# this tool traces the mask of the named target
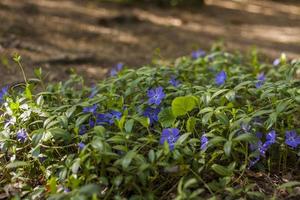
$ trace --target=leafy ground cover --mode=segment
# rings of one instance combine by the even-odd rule
[[[92,87],[87,87],[80,76],[74,75],[67,81],[53,84],[44,84],[41,70],[34,71],[38,79],[28,81],[24,73],[25,84],[12,87],[4,87],[1,91],[0,141],[1,153],[0,198],[31,199],[196,199],[232,199],[299,198],[299,163],[300,129],[299,125],[300,107],[300,85],[299,76],[300,62],[296,60],[290,61],[283,55],[270,64],[260,61],[255,53],[245,57],[239,54],[232,54],[216,48],[210,52],[196,51],[190,56],[178,58],[170,66],[151,64],[135,70],[127,67],[120,63],[111,72],[111,76]],[[22,69],[20,56],[15,56],[15,60]]]

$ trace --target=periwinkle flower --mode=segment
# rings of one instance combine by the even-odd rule
[[[86,145],[82,142],[79,142],[81,143],[78,143],[78,147],[81,151],[85,146]]]
[[[300,136],[298,135],[297,134],[295,130],[290,130],[292,131],[286,131],[285,137],[286,139],[285,138],[285,143],[289,146],[293,148],[297,148],[298,146],[299,144],[300,146]]]
[[[196,59],[200,57],[204,57],[206,54],[206,52],[204,50],[200,49],[199,50],[193,51],[191,54],[192,59]]]
[[[265,77],[264,73],[260,73],[257,78],[258,80],[259,81],[255,84],[256,88],[259,88],[263,85],[265,81]]]
[[[160,143],[161,145],[165,143],[165,140],[169,145],[169,149],[172,151],[174,148],[175,144],[178,139],[180,135],[178,134],[180,133],[179,129],[175,128],[166,128],[168,129],[163,129],[162,134],[160,139]]]
[[[95,126],[95,122],[94,119],[89,119],[89,127],[92,128]]]
[[[96,118],[96,124],[101,125],[109,124],[112,125],[114,123],[115,119],[119,120],[121,118],[122,114],[121,112],[115,111],[113,110],[107,113],[102,114],[98,114]]]
[[[2,88],[0,92],[0,102],[1,104],[4,100],[5,95],[7,95],[9,87],[7,86],[6,86]]]
[[[79,130],[79,135],[84,135],[87,131],[88,130],[86,126],[84,125],[82,125]]]
[[[89,96],[90,99],[96,96],[97,92],[98,92],[96,86],[95,86],[91,88],[91,94]]]
[[[110,74],[111,76],[115,76],[119,73],[118,72],[122,70],[124,65],[123,63],[119,63],[111,70]]]
[[[273,62],[273,66],[277,66],[281,63],[280,58],[276,58]]]
[[[148,104],[150,105],[155,104],[155,105],[159,105],[164,97],[165,97],[165,92],[164,94],[163,89],[162,87],[158,87],[153,89],[148,90],[147,94],[149,98],[148,100]]]
[[[17,134],[17,140],[20,142],[24,143],[26,140],[28,136],[27,133],[24,129],[22,129],[18,131]]]
[[[170,81],[169,82],[172,86],[177,87],[179,86],[180,82],[178,80],[177,81],[175,77],[171,77]]]
[[[151,125],[156,122],[158,121],[158,115],[160,111],[160,108],[157,108],[147,107],[143,113],[143,116],[148,117],[150,119],[150,123]]]
[[[83,108],[83,112],[86,113],[91,113],[95,114],[98,106],[99,105],[95,104],[92,106]]]
[[[217,74],[215,78],[215,83],[219,86],[223,85],[225,83],[227,76],[225,71],[223,70]]]
[[[207,148],[208,142],[208,138],[206,136],[202,135],[201,138],[201,148],[200,146],[201,150],[205,150]]]

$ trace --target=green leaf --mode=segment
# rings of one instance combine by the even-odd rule
[[[67,110],[65,114],[67,117],[68,118],[70,118],[73,114],[75,111],[77,107],[75,106],[73,106],[71,107]]]
[[[291,102],[292,101],[284,101],[280,102],[276,107],[276,110],[277,114],[278,114],[284,111],[286,108]]]
[[[196,122],[196,118],[192,117],[190,117],[187,121],[186,127],[187,131],[192,133],[192,131],[193,133],[195,128]]]
[[[232,142],[233,141],[228,140],[230,141],[227,141],[224,145],[224,149],[225,155],[229,157],[231,152]]]
[[[87,120],[90,116],[90,114],[86,114],[84,115],[83,115],[77,118],[75,125],[76,127],[80,127],[80,125],[82,125],[86,120],[87,122]]]
[[[209,112],[205,114],[202,119],[202,124],[205,125],[206,125],[211,118],[214,113],[215,112]]]
[[[127,133],[131,133],[132,129],[134,125],[134,121],[135,120],[131,119],[127,121],[126,120],[125,126],[125,130]]]
[[[253,134],[249,133],[245,133],[243,134],[242,134],[234,138],[233,141],[243,141],[252,142],[257,141],[256,135],[255,137]]]
[[[78,159],[75,159],[73,165],[72,163],[72,167],[71,170],[72,168],[72,173],[75,174],[77,174],[80,167],[80,158],[76,158]]]
[[[285,183],[279,186],[278,189],[282,189],[295,187],[296,186],[300,186],[300,182],[298,181],[292,181]]]
[[[136,119],[140,124],[146,128],[148,128],[150,124],[150,122],[149,118],[145,117],[138,117],[140,118],[136,118]]]
[[[228,169],[228,168],[217,164],[213,164],[212,167],[213,170],[217,173],[222,176],[230,176],[232,175],[232,171]]]
[[[47,130],[51,133],[55,140],[59,140],[61,139],[66,142],[70,142],[72,138],[70,132],[69,134],[66,130],[59,128],[54,128]]]
[[[148,158],[151,163],[153,163],[155,160],[155,154],[154,150],[151,149],[148,154]]]
[[[182,135],[181,135],[177,141],[176,140],[176,144],[180,145],[184,143],[190,135],[192,133],[186,133]]]
[[[79,193],[82,194],[84,194],[88,196],[92,196],[92,195],[97,193],[99,192],[101,188],[98,185],[94,184],[88,184],[83,186],[79,189]]]
[[[33,132],[34,134],[32,136],[32,145],[34,146],[38,145],[40,141],[43,137],[44,133],[43,135],[44,129],[39,129]]]
[[[127,153],[123,159],[122,160],[122,167],[125,169],[127,169],[131,163],[133,158],[136,156],[136,152],[131,150],[132,151],[127,152]]]
[[[176,119],[176,118],[173,114],[172,109],[170,106],[169,108],[163,109],[158,115],[159,122],[161,123],[162,127],[167,128],[167,127],[171,127]]]
[[[189,111],[193,110],[196,106],[196,102],[195,97],[191,96],[186,96],[182,97],[176,97],[172,102],[172,111],[175,117],[186,115]]]
[[[211,100],[221,94],[229,90],[227,89],[223,89],[219,90],[212,95]]]
[[[215,115],[220,122],[225,125],[229,125],[229,120],[225,113],[223,112],[218,112],[216,113],[215,114]]]
[[[29,166],[29,163],[24,161],[14,161],[14,162],[7,164],[6,167],[8,169],[16,168]]]

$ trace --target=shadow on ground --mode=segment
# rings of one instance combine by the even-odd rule
[[[63,80],[67,77],[72,67],[79,73],[83,75],[91,82],[98,80],[104,77],[112,66],[118,62],[122,62],[130,66],[137,67],[150,62],[156,49],[160,49],[160,56],[167,59],[171,59],[183,55],[188,55],[193,49],[201,48],[208,50],[212,43],[220,39],[226,41],[225,45],[230,50],[237,50],[248,51],[251,47],[256,46],[265,54],[272,59],[284,52],[292,59],[300,56],[300,1],[272,1],[264,0],[238,1],[206,0],[206,6],[201,8],[179,9],[180,8],[163,9],[142,4],[138,7],[78,0],[0,0],[0,60],[0,85],[9,83],[14,81],[21,80],[21,74],[11,60],[11,56],[16,52],[23,56],[23,63],[26,67],[26,72],[31,75],[34,67],[41,66],[48,75],[48,80]]]

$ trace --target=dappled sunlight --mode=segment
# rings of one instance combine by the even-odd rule
[[[140,66],[151,61],[154,55],[160,52],[159,57],[170,59],[189,54],[194,49],[200,47],[204,49],[210,48],[211,44],[221,39],[230,50],[237,50],[247,51],[255,45],[263,52],[273,59],[282,52],[286,52],[289,58],[299,57],[300,51],[300,4],[287,4],[273,1],[245,0],[206,0],[205,7],[188,9],[174,8],[166,9],[150,6],[124,6],[113,4],[66,0],[57,1],[47,0],[30,0],[26,1],[12,0],[1,0],[0,5],[0,20],[4,23],[0,28],[0,46],[8,56],[17,51],[23,54],[25,64],[29,67],[28,71],[37,64],[47,68],[51,72],[52,66],[59,66],[74,67],[84,74],[92,79],[102,77],[107,73],[108,68],[119,62],[123,62],[130,66]],[[71,56],[72,60],[63,60]],[[60,77],[59,73],[54,75]],[[76,64],[76,60],[81,62]]]

